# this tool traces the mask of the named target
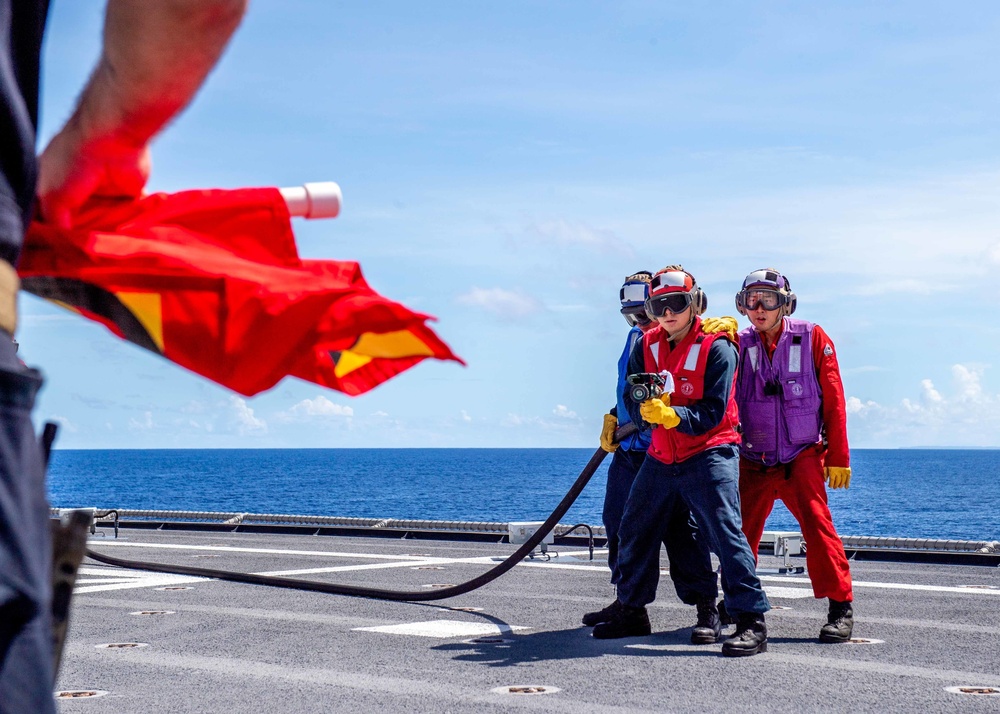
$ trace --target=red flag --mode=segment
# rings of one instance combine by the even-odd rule
[[[113,333],[249,397],[273,386],[287,374],[353,395],[361,394],[429,357],[461,362],[425,323],[428,318],[378,294],[367,285],[356,262],[299,259],[285,201],[276,188],[231,190],[201,190],[152,195],[133,201],[93,201],[78,215],[75,227],[67,230],[36,222],[30,226],[18,268],[24,289],[106,325]]]

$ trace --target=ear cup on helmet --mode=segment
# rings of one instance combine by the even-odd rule
[[[735,299],[736,309],[739,314],[745,316],[747,315],[747,313],[743,306],[741,302],[741,296],[742,292],[736,294]]]
[[[788,295],[788,299],[786,303],[784,311],[783,311],[786,316],[790,316],[795,311],[797,304],[797,297],[795,293],[789,292]]]
[[[707,309],[708,303],[707,297],[704,292],[700,287],[696,287],[692,292],[692,303],[695,315],[699,316],[705,313]]]

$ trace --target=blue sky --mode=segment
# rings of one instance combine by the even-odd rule
[[[994,362],[1000,335],[1000,124],[1000,6],[989,2],[942,3],[660,3],[656,2],[358,3],[257,0],[225,57],[191,107],[156,141],[150,191],[339,181],[346,197],[340,219],[295,224],[302,256],[358,260],[373,288],[439,319],[435,327],[469,366],[427,362],[357,399],[290,379],[252,400],[238,397],[31,296],[22,296],[21,353],[48,376],[36,416],[62,422],[61,448],[354,447],[596,447],[603,413],[614,403],[615,366],[628,329],[617,310],[617,291],[625,274],[680,261],[694,274],[709,296],[709,314],[734,314],[733,296],[746,272],[769,265],[786,272],[800,299],[797,316],[822,324],[837,345],[846,387],[853,447],[1000,446],[1000,382]],[[46,141],[66,117],[98,53],[101,10],[95,3],[53,2],[45,53],[41,141]]]

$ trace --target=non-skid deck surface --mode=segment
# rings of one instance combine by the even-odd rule
[[[536,710],[562,712],[781,712],[1000,711],[1000,695],[952,693],[950,687],[1000,687],[1000,572],[997,568],[864,562],[851,564],[855,583],[856,637],[871,642],[823,646],[815,638],[825,619],[826,602],[813,599],[807,576],[761,576],[775,610],[767,615],[770,651],[752,658],[722,658],[719,645],[689,645],[695,609],[679,603],[666,574],[650,614],[654,632],[648,637],[598,642],[580,622],[580,616],[613,600],[603,550],[590,561],[586,550],[557,548],[561,555],[547,562],[528,561],[480,590],[438,603],[413,604],[319,594],[113,568],[86,561],[78,582],[58,689],[108,692],[102,696],[61,700],[61,712],[115,713],[202,712],[490,712]],[[116,557],[406,590],[468,581],[514,550],[510,545],[436,541],[125,530],[120,539],[94,537],[90,547]],[[541,687],[546,693],[509,693],[511,687]],[[778,560],[764,557],[760,567],[777,567]],[[99,647],[140,642],[142,647]]]

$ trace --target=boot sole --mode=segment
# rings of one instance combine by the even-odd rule
[[[833,635],[821,634],[819,638],[820,643],[837,644],[849,643],[851,639],[851,635],[844,637]]]
[[[759,653],[763,653],[767,651],[767,643],[766,641],[752,649],[748,649],[726,650],[725,647],[722,651],[722,656],[735,657],[742,657],[755,655]]]
[[[691,643],[696,645],[705,644],[716,644],[721,637],[721,630],[718,635],[710,636],[697,636],[692,633],[691,639]]]

